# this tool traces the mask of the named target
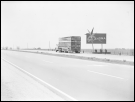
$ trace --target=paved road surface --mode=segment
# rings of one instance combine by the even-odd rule
[[[74,98],[78,100],[91,100],[89,101],[96,100],[134,100],[134,68],[133,66],[123,65],[113,64],[100,62],[96,62],[84,60],[68,58],[54,56],[44,55],[30,53],[11,51],[2,51],[2,58],[3,58],[9,61],[27,71],[41,79],[55,87]]]
[[[3,60],[1,60],[1,101],[64,101],[64,99],[63,99],[57,95],[55,94],[47,88],[43,86],[43,85],[39,83],[35,80],[21,71],[17,69],[17,68],[8,63]]]

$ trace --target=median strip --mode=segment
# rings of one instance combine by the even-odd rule
[[[9,51],[14,51],[25,52],[39,54],[50,55],[54,56],[65,57],[79,59],[86,60],[95,61],[104,62],[118,64],[122,64],[134,66],[134,62],[130,61],[127,61],[123,60],[125,61],[121,60],[119,60],[115,59],[117,60],[103,58],[90,57],[80,56],[71,55],[61,54],[50,53],[46,52],[41,52],[43,53],[39,52],[26,51],[18,50],[11,50]]]

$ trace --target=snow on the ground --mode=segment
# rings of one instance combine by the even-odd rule
[[[6,62],[2,60],[1,61],[1,101],[61,101],[65,100],[63,99],[45,87],[40,84],[30,77],[16,68],[12,66]]]

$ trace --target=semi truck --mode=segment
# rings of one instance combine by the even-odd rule
[[[70,37],[65,37],[59,38],[59,42],[56,49],[56,53],[57,51],[61,52],[70,53],[75,53],[73,52],[78,53],[82,52],[81,51],[81,37],[79,36],[68,36]]]

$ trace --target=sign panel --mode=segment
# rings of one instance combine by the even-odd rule
[[[91,43],[96,44],[106,44],[106,34],[104,33],[95,33],[91,35],[88,33],[86,35],[86,43],[89,44],[93,44]]]

